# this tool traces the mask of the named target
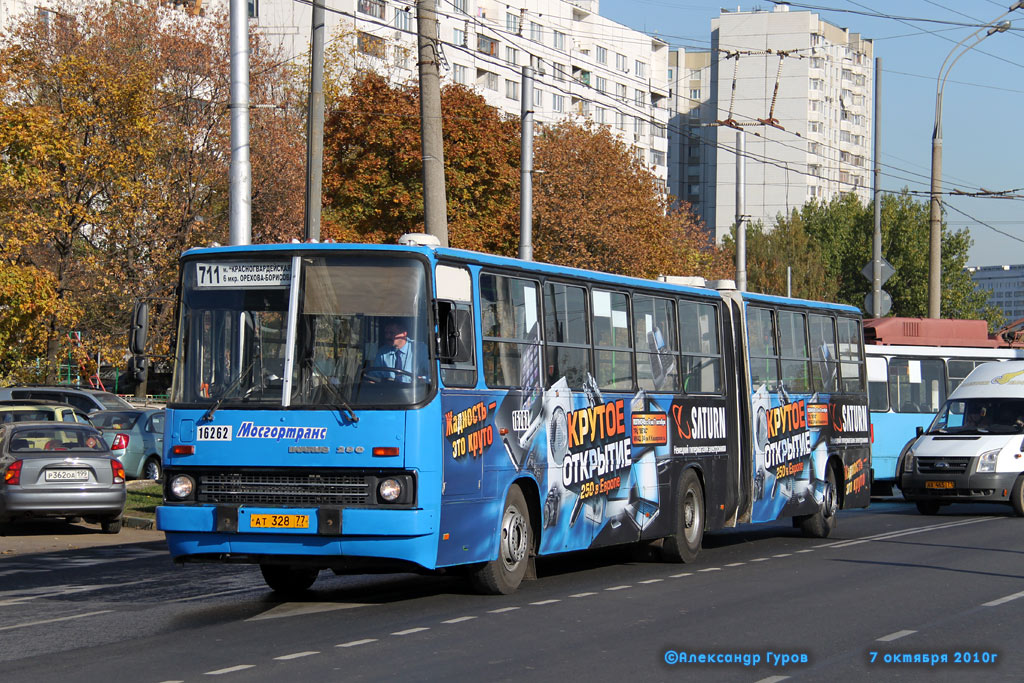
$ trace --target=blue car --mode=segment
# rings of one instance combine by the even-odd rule
[[[101,430],[114,455],[121,461],[129,478],[161,481],[163,472],[161,455],[163,448],[164,420],[164,409],[152,408],[132,408],[134,409],[100,411],[90,415],[90,420],[97,429]]]

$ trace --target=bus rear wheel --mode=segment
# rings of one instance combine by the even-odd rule
[[[813,514],[797,518],[799,526],[805,536],[813,538],[827,538],[837,524],[838,500],[834,470],[829,466],[826,473],[826,479],[822,501],[817,512]]]
[[[680,481],[677,502],[675,509],[675,532],[664,540],[661,553],[666,561],[680,563],[689,563],[695,560],[701,549],[704,527],[704,501],[702,487],[698,478],[692,469],[687,469],[683,474]]]
[[[313,585],[319,573],[319,569],[307,567],[269,564],[261,564],[260,569],[267,586],[273,591],[283,595],[297,595],[305,592]]]
[[[533,546],[533,537],[528,508],[524,497],[517,485],[510,489],[506,499],[499,529],[498,558],[486,563],[471,573],[470,578],[475,590],[485,594],[511,594],[517,589],[526,574]]]

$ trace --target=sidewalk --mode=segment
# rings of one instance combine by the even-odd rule
[[[33,520],[26,520],[0,525],[0,568],[4,558],[28,554],[53,552],[96,547],[121,545],[148,542],[163,542],[165,538],[163,532],[132,527],[127,517],[124,526],[119,534],[103,534],[99,525],[82,522],[70,524],[64,521],[43,519]]]

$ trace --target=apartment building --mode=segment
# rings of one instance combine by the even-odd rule
[[[1024,264],[1006,265],[968,267],[967,269],[977,289],[989,291],[989,303],[1002,309],[1007,323],[1024,318]]]
[[[735,222],[737,125],[744,136],[745,168],[744,219],[772,226],[778,214],[787,214],[812,199],[827,201],[837,195],[854,191],[862,201],[869,201],[873,103],[873,43],[857,34],[821,20],[815,12],[791,10],[784,4],[771,11],[725,11],[711,23],[711,53],[676,53],[672,63],[683,67],[674,73],[673,124],[670,128],[672,157],[681,163],[670,168],[670,187],[677,196],[691,203],[717,241],[727,234]]]

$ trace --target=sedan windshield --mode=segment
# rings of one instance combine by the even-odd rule
[[[424,262],[404,256],[349,254],[301,258],[294,312],[289,311],[293,273],[291,259],[188,262],[185,267],[177,363],[171,395],[172,403],[208,404],[212,407],[279,406],[343,408],[401,406],[421,402],[434,384],[427,313],[427,282]],[[289,341],[289,319],[294,318],[294,342]],[[290,342],[292,359],[288,381],[286,363]]]

